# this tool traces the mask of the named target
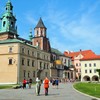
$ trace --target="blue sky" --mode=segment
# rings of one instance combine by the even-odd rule
[[[96,54],[100,54],[100,0],[11,0],[12,3],[14,7],[13,11],[14,15],[16,15],[17,20],[18,34],[22,37],[26,39],[28,39],[30,29],[31,27],[34,35],[34,28],[36,25],[41,16],[44,23],[47,28],[47,37],[49,38],[51,46],[54,48],[58,49],[62,52],[67,51],[65,50],[75,51],[79,51],[80,49],[85,50],[89,49],[93,50]],[[0,16],[4,11],[5,10],[4,8],[7,1],[8,0],[0,0]]]

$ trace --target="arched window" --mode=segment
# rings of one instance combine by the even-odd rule
[[[4,28],[6,23],[6,22],[4,20],[3,25]]]

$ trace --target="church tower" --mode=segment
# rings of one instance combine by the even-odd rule
[[[49,39],[46,37],[46,33],[47,29],[44,24],[41,18],[40,18],[38,23],[34,29],[34,36],[32,41],[33,45],[38,47],[39,49],[49,52],[51,51]]]
[[[16,20],[15,16],[13,14],[13,8],[12,4],[10,0],[8,0],[8,2],[6,4],[5,11],[3,15],[2,15],[0,19],[1,20],[0,23],[1,21],[0,34],[0,40],[2,40],[16,38],[18,37],[17,31]]]

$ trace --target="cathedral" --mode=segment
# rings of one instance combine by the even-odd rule
[[[1,23],[0,32],[0,83],[2,84],[6,83],[11,84],[15,84],[21,82],[24,78],[27,79],[31,78],[34,82],[37,76],[38,77],[42,80],[47,76],[47,77],[51,79],[54,78],[60,78],[58,79],[67,78],[71,78],[69,79],[75,78],[75,72],[73,67],[67,67],[71,65],[71,58],[66,56],[59,51],[59,50],[52,48],[51,47],[49,39],[47,37],[47,29],[43,22],[42,18],[40,18],[35,28],[34,29],[34,36],[30,30],[29,36],[29,40],[23,39],[25,38],[20,37],[17,31],[17,27],[16,23],[17,19],[16,18],[13,14],[13,6],[10,0],[7,1],[5,11],[2,15],[0,19],[0,25]]]

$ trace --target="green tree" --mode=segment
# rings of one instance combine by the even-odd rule
[[[100,81],[100,69],[96,69],[97,73],[98,71],[99,79],[99,83]]]

